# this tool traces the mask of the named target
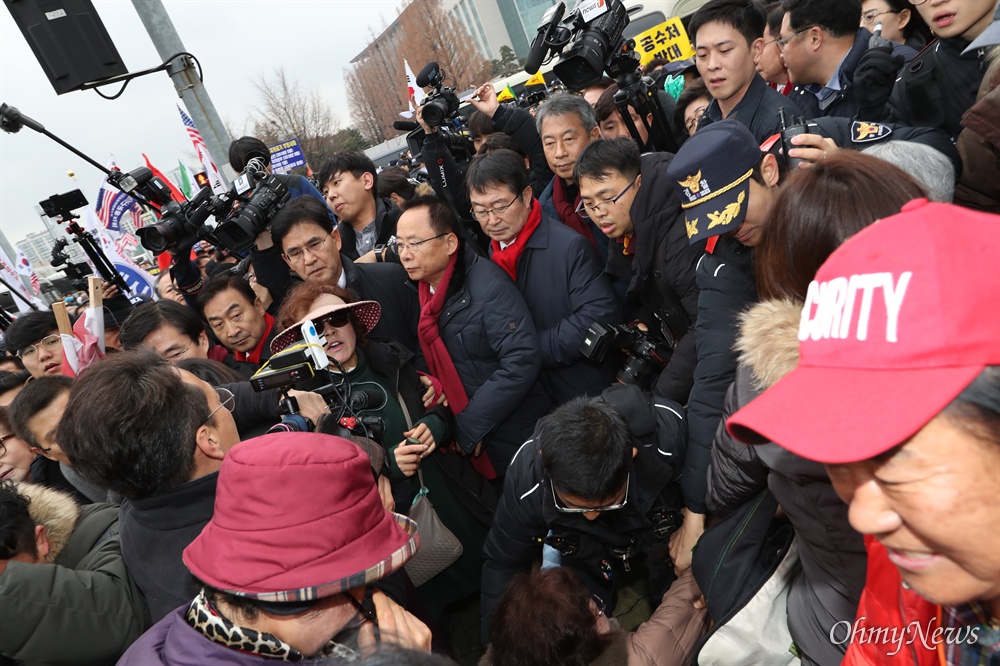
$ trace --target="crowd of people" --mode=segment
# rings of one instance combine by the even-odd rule
[[[996,0],[709,0],[687,22],[696,58],[648,67],[666,113],[619,105],[615,81],[551,95],[532,111],[499,101],[489,83],[477,89],[469,124],[477,155],[462,164],[418,107],[427,183],[414,183],[403,165],[381,170],[361,152],[339,152],[309,179],[279,174],[292,195],[242,258],[220,248],[175,246],[152,300],[134,305],[106,290],[104,355],[80,373],[68,372],[54,312],[23,313],[4,333],[0,372],[0,664],[261,664],[277,660],[378,664],[448,664],[452,658],[498,666],[719,664],[1000,665],[1000,139],[997,135],[1000,15]],[[261,140],[243,136],[229,147],[233,169],[270,154]],[[478,636],[456,620],[479,609]],[[619,602],[627,596],[644,602],[641,617]]]

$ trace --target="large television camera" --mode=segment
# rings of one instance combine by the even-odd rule
[[[204,239],[233,253],[240,253],[250,248],[277,213],[290,198],[290,189],[276,176],[268,173],[263,159],[256,157],[250,160],[227,194],[213,196],[210,188],[202,188],[193,199],[181,203],[173,200],[164,203],[160,210],[160,222],[136,230],[142,245],[153,252],[174,251],[179,248],[190,248],[196,241]],[[214,228],[205,227],[208,216],[214,216],[218,222]]]
[[[384,407],[388,398],[383,390],[352,388],[351,383],[343,367],[333,360],[339,372],[330,371],[331,361],[324,351],[326,339],[317,333],[315,323],[308,321],[301,325],[302,342],[294,344],[270,358],[267,363],[250,378],[251,387],[257,392],[276,389],[284,395],[279,410],[282,414],[296,414],[298,410],[294,398],[288,397],[288,391],[292,389],[317,393],[325,399],[337,428],[332,433],[327,426],[325,432],[342,436],[361,435],[381,444],[384,427],[382,418],[359,414],[366,410],[376,410]]]
[[[621,0],[579,0],[573,11],[566,15],[566,2],[560,2],[546,12],[527,56],[524,70],[535,75],[541,66],[558,55],[559,59],[552,69],[556,75],[570,90],[581,90],[599,82],[605,72],[617,81],[619,89],[615,96],[615,104],[632,137],[643,147],[642,141],[628,108],[633,107],[646,128],[649,138],[648,150],[676,152],[678,147],[652,77],[643,77],[640,67],[640,56],[636,53],[634,40],[622,38],[629,21],[628,12]],[[654,119],[651,124],[646,119],[651,113]]]
[[[159,213],[160,222],[136,230],[144,248],[157,252],[168,251],[176,252],[192,246],[196,241],[204,239],[237,255],[252,246],[256,238],[290,197],[290,192],[279,177],[267,173],[263,158],[252,159],[227,193],[216,197],[206,186],[190,201],[178,202],[173,200],[170,189],[146,167],[140,167],[128,172],[110,170],[47,130],[39,123],[7,104],[0,104],[0,130],[14,134],[25,126],[49,137],[106,174],[109,183],[138,201],[141,206]],[[214,216],[218,222],[213,228],[205,225],[209,216]],[[59,212],[68,210],[64,201],[53,201],[52,206],[61,206]],[[54,217],[55,212],[45,212]]]
[[[445,73],[440,68],[437,62],[430,61],[416,77],[416,84],[421,87],[434,86],[434,91],[428,94],[421,105],[421,114],[423,119],[429,126],[438,128],[438,133],[456,161],[460,165],[471,160],[475,154],[475,148],[464,118],[459,113],[460,102],[454,88],[444,86]],[[421,127],[417,126],[406,135],[407,146],[412,156],[416,158],[421,156],[426,135]],[[400,128],[409,123],[398,123]]]
[[[615,379],[624,384],[632,384],[644,389],[649,389],[661,370],[667,366],[673,350],[671,342],[660,340],[632,325],[611,325],[595,322],[589,329],[579,351],[587,358],[597,362],[603,362],[613,350],[624,350],[628,355],[624,364]]]

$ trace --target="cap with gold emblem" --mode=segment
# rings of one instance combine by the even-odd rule
[[[684,143],[668,167],[668,178],[679,197],[685,214],[687,235],[690,244],[737,229],[743,223],[748,205],[749,182],[753,169],[760,161],[762,153],[754,137],[742,123],[734,120],[722,120],[699,130]]]

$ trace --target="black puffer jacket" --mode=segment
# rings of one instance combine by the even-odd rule
[[[666,176],[667,167],[674,155],[667,153],[650,153],[641,156],[641,185],[630,209],[637,247],[636,255],[631,259],[629,296],[638,298],[646,310],[671,331],[678,343],[668,365],[659,378],[655,389],[658,394],[682,404],[686,403],[693,381],[693,374],[696,361],[694,327],[698,312],[698,291],[695,268],[705,249],[705,241],[689,245],[680,201]],[[609,257],[609,273],[620,274],[612,265]],[[611,252],[620,256],[621,250],[616,246]]]
[[[831,664],[841,662],[847,646],[832,643],[829,637],[830,627],[841,621],[853,622],[865,580],[867,560],[862,538],[849,524],[847,506],[837,497],[822,464],[803,459],[773,444],[749,446],[734,440],[721,423],[712,453],[708,497],[709,510],[724,514],[744,504],[766,487],[770,489],[795,529],[802,569],[792,584],[788,600],[788,626],[796,645],[803,654],[805,663]],[[739,342],[740,362],[735,381],[727,397],[725,417],[729,416],[793,369],[798,363],[798,331],[802,304],[785,301],[771,301],[756,305],[743,316]]]
[[[493,118],[494,127],[498,132],[502,132],[510,136],[513,144],[528,156],[530,163],[530,183],[535,196],[539,195],[553,178],[553,174],[548,165],[534,118],[530,113],[513,105],[501,104],[494,113]]]
[[[469,398],[469,403],[455,418],[455,440],[462,449],[470,453],[481,440],[498,475],[502,476],[514,453],[531,432],[537,419],[548,411],[549,402],[538,380],[541,361],[537,332],[526,305],[516,286],[498,266],[466,249],[449,283],[446,302],[438,320],[439,331]]]
[[[619,385],[605,391],[605,398],[619,408],[630,425],[638,449],[631,468],[626,505],[618,510],[606,513],[596,520],[589,520],[579,513],[563,513],[556,510],[549,478],[545,472],[540,450],[533,437],[527,440],[512,460],[493,524],[485,544],[481,606],[483,644],[488,643],[494,611],[510,578],[529,567],[541,557],[543,543],[551,531],[550,541],[572,546],[572,552],[563,550],[562,564],[571,567],[592,590],[601,594],[609,609],[613,609],[618,577],[637,562],[644,560],[649,571],[651,599],[659,599],[673,580],[673,568],[666,547],[670,535],[680,524],[680,495],[673,472],[683,464],[686,429],[682,408],[677,403],[660,398],[651,401],[635,386]]]
[[[970,42],[957,38],[935,40],[902,69],[892,91],[887,107],[887,120],[911,126],[932,127],[944,130],[954,141],[962,131],[961,120],[966,111],[975,104],[980,84],[988,66],[986,55],[989,49],[982,48],[963,55]]]
[[[697,277],[700,290],[698,319],[695,332],[697,355],[694,383],[687,406],[689,424],[689,437],[684,470],[681,481],[686,506],[696,513],[706,513],[707,470],[711,461],[712,443],[722,416],[726,393],[735,375],[738,360],[734,348],[739,326],[739,314],[757,300],[756,287],[753,279],[752,250],[734,239],[721,237],[712,254],[706,253],[698,264]]]

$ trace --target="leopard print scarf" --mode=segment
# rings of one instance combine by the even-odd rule
[[[191,604],[185,617],[188,624],[206,638],[231,649],[269,659],[297,662],[306,659],[298,650],[271,634],[239,626],[226,619],[206,596],[203,588]],[[331,640],[327,646],[317,657],[332,658],[349,663],[357,660],[361,657],[357,651]]]

